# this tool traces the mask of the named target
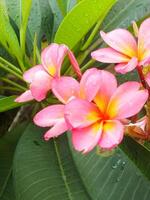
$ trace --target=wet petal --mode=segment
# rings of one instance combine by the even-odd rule
[[[115,120],[111,121],[106,121],[103,126],[103,132],[101,137],[99,141],[99,146],[104,149],[111,149],[117,146],[122,140],[123,139],[124,127],[118,120]]]
[[[67,125],[64,119],[61,120],[57,123],[50,129],[45,133],[44,138],[46,140],[48,140],[54,137],[57,137],[67,131],[68,129]]]
[[[138,56],[137,55],[137,46],[136,41],[130,32],[124,29],[116,29],[112,31],[111,32],[105,33],[101,31],[100,33],[103,40],[111,47],[117,51],[118,51],[130,57]]]
[[[72,132],[72,141],[74,148],[78,151],[83,151],[81,152],[86,153],[90,151],[97,145],[102,133],[102,123],[96,123],[91,126],[85,128],[79,129],[73,129]]]
[[[78,97],[79,95],[79,84],[75,79],[71,77],[67,77],[63,76],[63,77],[53,79],[52,84],[52,90],[55,96],[63,103],[64,103],[64,104],[68,102],[68,100],[74,97]]]
[[[43,71],[39,71],[38,73],[37,71],[32,82],[30,86],[30,89],[34,98],[38,101],[41,101],[46,98],[47,92],[50,91],[51,87],[52,76],[51,78],[47,73]]]
[[[16,102],[20,103],[21,102],[25,102],[33,100],[34,98],[32,95],[31,91],[29,90],[26,91],[16,98],[15,101]]]
[[[138,63],[138,61],[136,57],[134,57],[127,63],[122,63],[115,66],[115,71],[122,74],[126,74],[126,73],[131,71],[135,69],[137,67]]]
[[[103,48],[99,49],[91,53],[92,58],[98,61],[106,63],[117,63],[128,62],[129,60],[129,58],[121,53],[120,53],[115,50],[111,48]]]
[[[97,121],[100,117],[99,115],[99,111],[97,107],[92,103],[89,102],[85,100],[79,99],[74,99],[72,100],[66,104],[65,109],[65,118],[68,123],[74,128],[82,128],[90,125]]]
[[[64,117],[64,105],[58,104],[59,105],[55,105],[49,106],[45,108],[39,112],[35,115],[34,119],[33,119],[35,124],[42,127],[48,127],[56,124],[57,123],[61,122]]]

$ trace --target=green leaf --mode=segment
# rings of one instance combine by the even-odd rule
[[[13,186],[13,178],[11,174],[10,177],[8,180],[6,187],[2,196],[1,195],[1,200],[16,200]]]
[[[59,43],[63,43],[67,45],[72,49],[92,27],[100,18],[101,22],[102,22],[104,18],[105,17],[112,6],[116,1],[114,0],[106,0],[108,1],[102,0],[97,0],[93,1],[89,0],[83,0],[73,8],[71,12],[65,17],[60,26],[56,34],[55,38],[55,42]]]
[[[109,31],[115,28],[120,27],[125,28],[130,26],[133,20],[138,21],[138,20],[143,18],[150,14],[149,9],[150,11],[150,5],[149,0],[144,0],[142,3],[141,0],[129,0],[123,1],[125,0],[119,0],[112,9],[111,13],[110,11],[109,13],[104,21],[104,23],[102,29],[105,31]]]
[[[17,103],[15,102],[16,96],[10,96],[8,97],[0,98],[0,112],[3,112],[14,108],[19,107],[23,105],[23,103]]]
[[[13,169],[14,175],[15,188],[17,200],[29,200],[27,199],[40,200],[42,199],[49,200],[59,199],[64,200],[74,200],[78,199],[87,200],[126,200],[130,199],[135,200],[149,200],[150,190],[150,182],[142,174],[139,170],[119,148],[112,157],[101,157],[94,152],[94,151],[86,155],[76,152],[72,149],[72,145],[69,143],[65,134],[57,139],[46,142],[42,141],[44,131],[32,125],[29,125],[20,140],[16,150]],[[148,165],[147,168],[150,168]]]
[[[11,55],[16,57],[19,63],[20,61],[21,63],[22,56],[22,52],[20,48],[18,39],[15,32],[12,27],[10,23],[7,11],[5,0],[1,0],[0,3],[0,29],[4,31],[1,31],[0,34],[0,41],[1,43],[6,49],[10,54]]]
[[[32,2],[32,0],[27,0],[29,1],[23,0],[21,2],[21,17],[22,21],[21,19],[20,35],[20,43],[22,50],[24,56],[25,54],[25,48],[26,36],[26,32],[27,28],[28,20],[30,13]]]
[[[12,172],[12,168],[13,156],[16,146],[18,140],[22,132],[26,125],[25,123],[20,125],[16,128],[16,129],[8,133],[2,137],[0,139],[0,164],[1,162],[0,169],[0,199],[10,199],[14,200],[15,199],[14,194],[12,182],[12,178],[11,176]]]
[[[21,137],[20,141],[17,147],[14,160],[14,168],[13,166],[15,188],[17,200],[27,200],[31,199],[40,200],[45,199],[49,200],[60,199],[64,200],[67,199],[79,199],[86,200],[90,199],[82,183],[80,176],[77,171],[70,153],[67,142],[65,138],[58,141],[44,142],[42,136],[43,130],[36,127],[30,124],[25,131],[23,137]]]
[[[67,0],[63,1],[65,0],[56,0],[59,7],[61,11],[63,16],[65,16],[67,12],[67,1],[69,0],[65,1]]]
[[[136,165],[146,177],[150,180],[150,175],[149,171],[150,169],[149,165],[150,159],[150,152],[145,146],[138,143],[136,141],[129,137],[125,137],[125,138],[122,144],[121,143],[121,148],[128,156]]]

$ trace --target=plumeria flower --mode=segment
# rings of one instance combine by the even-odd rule
[[[49,140],[50,138],[59,136],[60,135],[66,131],[70,129],[70,127],[67,123],[64,117],[64,113],[65,105],[66,104],[71,100],[75,98],[80,98],[85,99],[90,102],[95,96],[100,87],[101,75],[100,70],[95,69],[97,68],[93,68],[88,70],[83,74],[80,83],[76,80],[74,78],[65,76],[58,78],[55,79],[52,83],[52,90],[55,96],[59,99],[62,104],[52,105],[45,108],[35,115],[34,119],[34,123],[39,126],[44,127],[52,127],[45,133],[44,138],[45,140]]]
[[[111,149],[115,147],[122,141],[124,133],[124,126],[123,121],[126,121],[126,118],[133,116],[139,112],[142,108],[148,98],[148,94],[147,90],[140,90],[141,84],[137,82],[127,82],[117,87],[117,83],[116,79],[114,75],[106,71],[101,71],[101,84],[97,94],[93,99],[93,102],[90,102],[85,99],[81,99],[77,98],[70,100],[65,106],[65,117],[66,121],[72,128],[72,141],[74,146],[77,151],[81,151],[84,153],[91,151],[97,144],[103,149]]]
[[[52,88],[52,81],[60,77],[61,66],[66,55],[68,55],[68,56],[73,67],[75,71],[78,75],[79,77],[81,76],[81,72],[78,64],[73,54],[66,45],[60,45],[53,43],[43,50],[41,54],[41,60],[42,64],[38,65],[35,66],[30,69],[24,73],[23,77],[26,82],[29,83],[29,90],[28,90],[19,96],[15,101],[18,102],[23,102],[35,99],[35,100],[40,101],[42,101],[46,97],[48,90],[49,92]]]
[[[102,48],[92,52],[92,58],[98,61],[106,63],[114,63],[118,64],[115,67],[116,72],[118,72],[124,74],[131,71],[137,67],[138,66],[145,66],[149,64],[150,64],[150,18],[148,18],[142,23],[139,29],[136,27],[135,33],[136,32],[138,37],[137,40],[134,37],[130,32],[124,29],[119,28],[105,34],[102,30],[100,33],[102,38],[110,47],[106,48]],[[134,26],[135,28],[135,23]]]

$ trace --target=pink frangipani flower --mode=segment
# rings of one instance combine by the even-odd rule
[[[102,38],[110,47],[106,48],[102,48],[92,52],[92,58],[98,61],[106,63],[118,63],[115,67],[116,72],[118,72],[124,74],[131,71],[137,67],[138,65],[141,66],[145,66],[149,64],[150,64],[150,18],[147,18],[141,25],[139,29],[137,34],[138,38],[137,37],[137,43],[136,40],[129,31],[119,28],[105,34],[102,30],[100,33]]]
[[[64,59],[67,54],[73,67],[75,71],[78,75],[79,77],[81,76],[81,72],[78,64],[73,54],[66,45],[60,45],[53,43],[43,50],[41,54],[41,60],[42,64],[41,65],[37,65],[33,67],[24,73],[23,77],[26,82],[29,83],[29,90],[28,90],[19,96],[15,101],[18,102],[23,102],[28,101],[34,99],[38,101],[42,101],[46,97],[48,90],[49,92],[52,88],[52,81],[60,76],[61,67]]]
[[[72,141],[75,149],[84,153],[91,151],[97,144],[104,149],[111,149],[115,147],[122,141],[124,132],[124,128],[123,121],[126,121],[126,118],[130,117],[138,113],[142,108],[148,98],[148,94],[147,90],[140,90],[141,83],[135,82],[127,82],[117,87],[117,83],[116,79],[114,75],[108,72],[101,70],[101,81],[100,88],[97,93],[92,102],[85,100],[87,99],[76,98],[69,101],[65,106],[65,117],[66,121],[72,128]]]
[[[64,113],[65,105],[62,105],[66,104],[71,100],[75,98],[79,98],[86,99],[90,102],[95,96],[97,92],[99,89],[101,78],[100,80],[101,75],[100,71],[95,68],[94,68],[87,70],[83,75],[80,83],[74,79],[75,78],[65,76],[58,78],[55,79],[52,83],[52,90],[56,97],[64,104],[52,105],[45,108],[35,115],[34,119],[34,123],[39,126],[44,127],[53,127],[45,133],[44,138],[45,140],[49,140],[50,138],[59,136],[60,135],[66,131],[70,129],[70,127],[67,123],[64,117]]]

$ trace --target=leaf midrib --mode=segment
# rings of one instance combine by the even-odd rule
[[[59,152],[59,149],[58,149],[56,140],[54,138],[53,142],[54,140],[54,146],[58,162],[58,163],[60,170],[62,178],[63,181],[66,189],[69,200],[73,200],[72,194],[68,183],[67,180],[67,179],[64,168],[63,167],[61,159]]]

